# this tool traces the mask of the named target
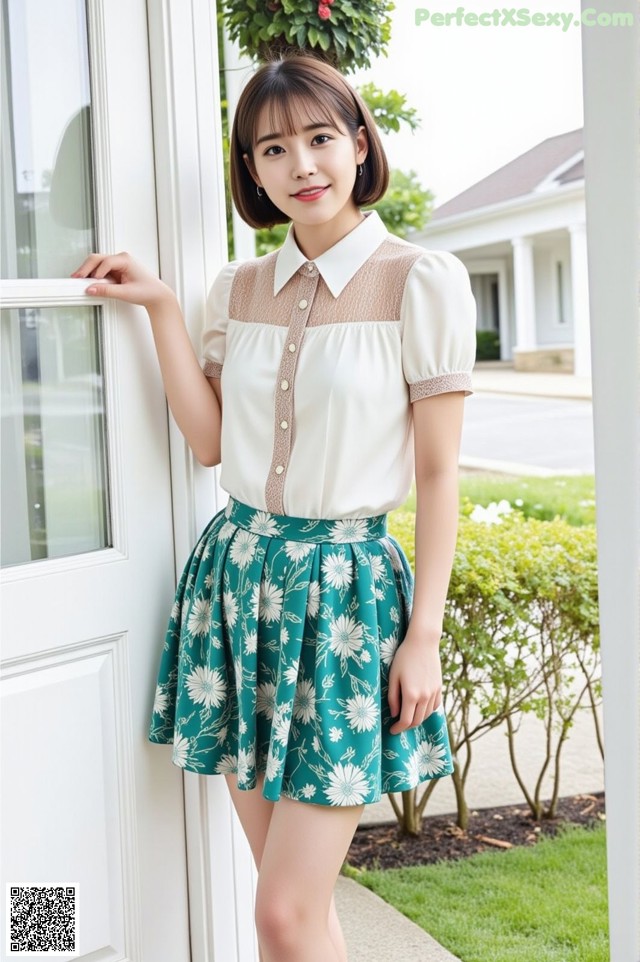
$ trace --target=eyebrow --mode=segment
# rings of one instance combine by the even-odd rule
[[[282,139],[285,135],[280,132],[271,132],[261,137],[256,141],[255,146],[257,147],[263,142],[275,139]],[[310,124],[304,127],[302,131],[309,131],[324,128],[338,129],[332,123],[316,123],[314,124]]]

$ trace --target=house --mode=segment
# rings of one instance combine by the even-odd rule
[[[583,132],[581,128],[549,137],[436,208],[427,227],[410,238],[426,247],[451,250],[467,265],[478,308],[478,330],[498,332],[501,359],[513,361],[515,370],[571,372],[581,376],[590,376],[590,354]]]

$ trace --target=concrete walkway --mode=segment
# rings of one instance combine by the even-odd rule
[[[414,923],[369,890],[352,879],[340,875],[335,888],[336,904],[349,949],[349,962],[389,962],[397,959],[403,962],[460,962],[457,958]],[[510,394],[591,400],[591,380],[562,373],[515,372],[511,362],[477,362],[472,375],[474,391],[478,393]],[[483,753],[485,763],[474,765],[474,779],[468,785],[469,802],[474,806],[482,807],[523,802],[522,795],[507,761],[498,763],[497,756],[503,747],[504,735],[496,730],[477,742],[473,753]],[[597,751],[592,719],[587,711],[577,721],[564,750],[561,795],[602,790],[604,783],[603,766]],[[533,719],[525,719],[529,730],[526,740],[527,763],[522,765],[525,776],[534,773],[542,752],[536,745],[538,733]],[[455,798],[449,784],[438,787],[429,803],[430,814],[455,812]],[[387,797],[379,803],[364,808],[361,825],[396,821]]]

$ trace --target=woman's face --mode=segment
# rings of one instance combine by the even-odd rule
[[[273,130],[272,112],[265,106],[259,116],[253,148],[253,167],[247,155],[245,159],[256,182],[266,193],[272,202],[295,223],[308,225],[325,224],[344,212],[345,208],[356,210],[352,194],[358,166],[368,154],[365,127],[359,127],[355,139],[337,118],[331,124],[324,118],[314,120],[305,106],[301,105],[296,114],[295,132],[285,136],[282,130]]]

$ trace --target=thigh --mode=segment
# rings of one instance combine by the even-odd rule
[[[275,802],[265,799],[262,793],[262,787],[265,776],[263,772],[258,772],[256,787],[250,790],[243,790],[237,787],[237,775],[233,773],[225,775],[232,801],[250,846],[256,866],[260,870],[264,846]]]
[[[261,894],[269,893],[267,899],[291,905],[306,913],[310,911],[326,918],[331,904],[334,886],[365,806],[326,806],[294,800],[282,795],[274,809],[268,829],[260,870],[256,900],[260,902]]]

